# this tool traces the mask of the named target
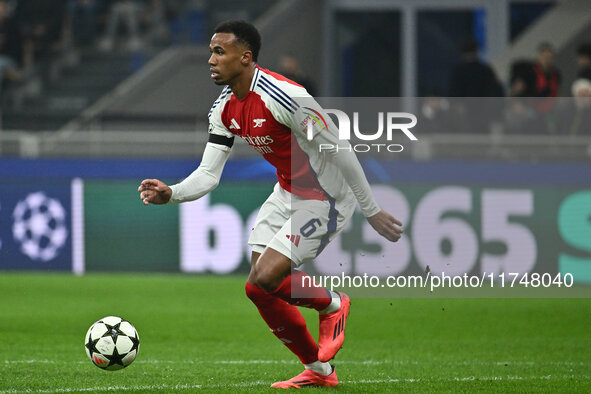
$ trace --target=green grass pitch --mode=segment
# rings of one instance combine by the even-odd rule
[[[275,381],[290,378],[302,370],[296,359],[270,332],[244,293],[244,276],[195,276],[183,275],[90,274],[80,277],[61,274],[27,274],[2,272],[0,276],[0,393],[124,392],[271,392],[269,385]],[[329,391],[353,393],[399,392],[591,392],[591,299],[354,299],[348,323],[345,345],[334,361],[341,385]],[[87,359],[83,345],[85,332],[93,322],[107,315],[118,315],[132,322],[140,333],[141,345],[137,360],[126,369],[113,372],[99,370]],[[313,311],[304,311],[313,335],[317,336],[317,318]]]

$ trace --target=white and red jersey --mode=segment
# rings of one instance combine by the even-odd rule
[[[238,99],[229,88],[225,87],[209,113],[209,124],[210,142],[224,144],[231,148],[231,143],[222,143],[236,136],[241,137],[277,169],[278,182],[282,188],[302,198],[320,200],[339,200],[352,197],[352,187],[365,215],[376,214],[379,210],[372,196],[362,171],[348,171],[355,176],[347,176],[347,171],[343,172],[343,166],[328,158],[331,155],[318,149],[320,141],[339,145],[336,128],[328,116],[321,117],[321,122],[316,121],[312,122],[319,132],[313,134],[321,137],[308,140],[306,130],[312,112],[323,111],[302,86],[278,74],[257,66],[253,78],[249,93],[242,99]]]

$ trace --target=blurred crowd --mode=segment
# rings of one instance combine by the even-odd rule
[[[76,48],[92,47],[105,51],[116,49],[138,50],[148,43],[168,40],[169,24],[181,7],[184,0],[5,0],[0,0],[0,81],[16,81],[37,65],[44,57],[56,52]]]
[[[488,133],[502,130],[506,133],[521,134],[527,133],[548,134],[591,135],[591,42],[581,44],[571,58],[578,68],[576,76],[573,80],[564,81],[555,63],[555,50],[550,43],[540,43],[535,59],[517,60],[512,63],[509,80],[499,80],[492,67],[480,58],[478,43],[473,39],[468,39],[459,46],[461,58],[451,73],[446,91],[434,90],[428,92],[421,105],[420,131],[429,132]],[[113,50],[134,52],[156,43],[170,42],[171,24],[190,0],[0,0],[0,93],[4,92],[3,85],[24,79],[46,58],[61,52],[87,48],[96,51],[108,52]],[[315,88],[311,80],[302,71],[296,58],[286,54],[280,61],[280,72],[304,86],[315,96]],[[565,99],[559,96],[567,91],[574,99]]]
[[[424,98],[421,109],[421,130],[427,132],[492,133],[500,131],[509,134],[586,135],[591,135],[591,42],[579,45],[572,58],[578,67],[574,80],[564,81],[555,63],[555,49],[550,43],[544,42],[538,45],[536,59],[517,60],[512,63],[509,80],[505,84],[497,78],[492,67],[480,59],[477,42],[471,39],[460,45],[461,60],[454,68],[450,77],[447,98],[437,92],[430,93]],[[562,98],[560,92],[566,90],[570,93]],[[567,84],[565,90],[562,84]]]

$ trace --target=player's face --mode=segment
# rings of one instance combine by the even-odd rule
[[[229,84],[244,71],[244,65],[246,48],[242,44],[238,43],[234,34],[230,33],[217,33],[213,35],[210,44],[210,49],[211,55],[208,62],[211,72],[210,76],[217,85],[225,85]]]

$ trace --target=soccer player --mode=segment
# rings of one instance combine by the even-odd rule
[[[304,88],[282,76],[259,67],[257,59],[261,45],[261,38],[256,28],[247,22],[233,20],[218,24],[210,43],[210,76],[217,85],[226,85],[209,113],[209,138],[199,167],[183,181],[170,187],[156,179],[144,179],[138,189],[143,204],[182,203],[200,198],[217,187],[236,136],[240,136],[277,169],[278,184],[261,208],[249,239],[252,250],[251,270],[245,287],[246,292],[271,330],[304,364],[305,370],[294,378],[274,383],[273,388],[296,388],[312,386],[336,386],[338,382],[334,367],[330,363],[343,344],[346,320],[351,302],[346,294],[333,292],[321,287],[305,287],[302,282],[306,274],[292,268],[316,257],[352,216],[357,202],[365,217],[378,233],[394,242],[401,238],[402,224],[376,204],[362,169],[354,153],[349,150],[319,150],[320,143],[351,147],[348,141],[339,141],[335,126]],[[306,323],[297,306],[312,308],[319,312],[319,335],[318,346],[306,327]],[[292,297],[292,287],[302,294]]]

